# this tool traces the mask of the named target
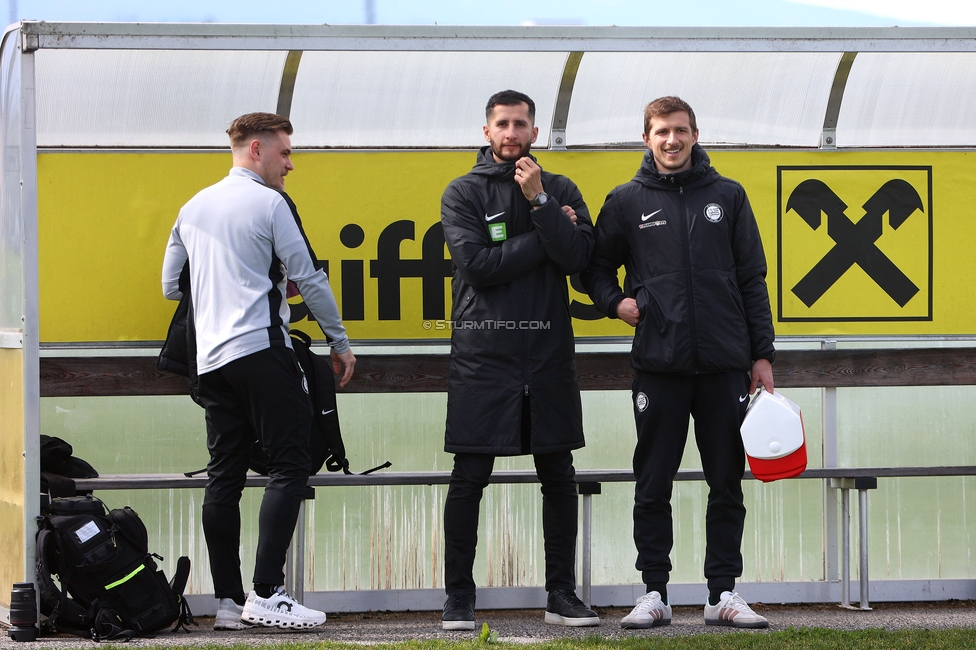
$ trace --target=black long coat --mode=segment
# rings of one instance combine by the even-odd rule
[[[543,171],[542,182],[550,201],[533,211],[514,178],[514,163],[495,163],[488,147],[484,147],[472,171],[452,182],[443,194],[441,216],[445,238],[453,260],[453,322],[445,446],[447,452],[484,453],[499,455],[559,452],[584,446],[580,398],[574,358],[574,338],[569,308],[567,275],[581,271],[589,261],[594,239],[592,222],[577,186],[565,177]],[[573,206],[578,218],[575,226],[561,209],[563,205]]]

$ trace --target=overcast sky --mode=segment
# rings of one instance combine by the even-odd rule
[[[56,21],[112,21],[337,24],[360,24],[370,22],[381,24],[501,25],[545,24],[645,26],[863,26],[976,25],[976,3],[972,0],[700,0],[682,2],[655,0],[285,0],[281,2],[252,2],[244,0],[0,0],[7,8],[8,23],[21,19]]]

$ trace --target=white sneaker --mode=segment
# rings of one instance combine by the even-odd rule
[[[316,627],[323,624],[326,620],[326,614],[322,612],[305,607],[288,594],[282,586],[277,586],[269,598],[261,598],[252,590],[248,596],[241,617],[243,622],[252,624],[285,629],[299,629]]]
[[[755,613],[750,607],[737,593],[726,591],[722,593],[720,601],[717,605],[713,606],[706,601],[704,612],[704,620],[706,625],[712,625],[729,626],[739,628],[767,628],[769,624],[766,618]]]
[[[672,610],[669,604],[663,603],[659,591],[651,591],[638,598],[635,606],[630,613],[621,619],[621,627],[627,629],[638,629],[669,625],[672,617]]]
[[[242,621],[241,616],[243,612],[243,607],[235,603],[233,599],[228,598],[224,598],[219,600],[218,608],[213,629],[216,631],[241,630],[250,628],[251,625]]]

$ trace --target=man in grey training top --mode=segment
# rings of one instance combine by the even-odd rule
[[[163,264],[163,292],[168,299],[180,300],[179,278],[184,264],[189,260],[190,292],[196,336],[200,402],[206,410],[207,440],[210,458],[202,521],[206,537],[218,610],[214,630],[231,630],[253,625],[286,628],[315,627],[325,622],[326,614],[302,606],[283,589],[283,567],[310,471],[309,439],[312,417],[309,389],[290,342],[286,285],[293,280],[313,316],[330,340],[334,369],[342,372],[341,387],[352,377],[355,361],[329,282],[305,236],[295,206],[284,191],[285,177],[292,169],[290,136],[293,127],[287,118],[269,113],[251,113],[235,119],[228,128],[234,165],[225,179],[199,192],[180,211],[167,246]],[[252,590],[245,599],[239,556],[241,521],[239,504],[255,439],[267,458],[269,479],[260,509],[258,540]]]

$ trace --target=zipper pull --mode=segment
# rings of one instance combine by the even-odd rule
[[[529,395],[529,389],[528,385],[525,385],[524,388],[524,395],[527,396]]]
[[[679,186],[679,195],[683,195],[683,186]]]

